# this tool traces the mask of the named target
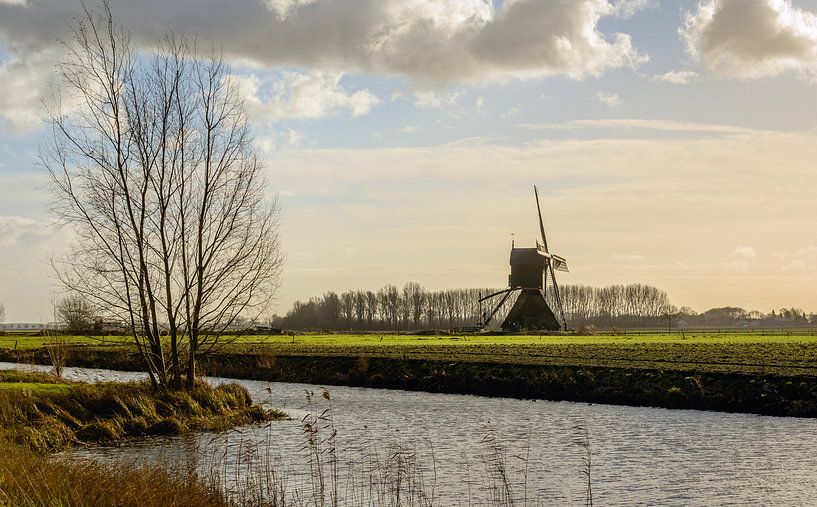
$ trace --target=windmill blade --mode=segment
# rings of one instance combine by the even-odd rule
[[[537,253],[542,256],[548,259],[552,258],[551,254],[547,252],[546,248],[537,241],[536,240],[536,245]]]
[[[540,230],[543,242],[543,245],[545,252],[548,252],[548,247],[544,228],[543,223],[539,201],[538,194],[538,188],[534,185],[535,196],[537,208]]]
[[[556,282],[555,273],[554,269],[551,269],[550,272],[554,291],[561,319],[562,327],[564,331],[567,331],[567,326],[562,303],[560,293]]]
[[[569,272],[566,260],[563,257],[553,254],[550,255],[551,269],[556,270],[564,272]]]

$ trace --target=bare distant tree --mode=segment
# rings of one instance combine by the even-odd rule
[[[95,314],[94,309],[87,299],[77,294],[70,294],[58,300],[54,306],[54,315],[56,319],[68,332],[76,334],[83,333],[91,331],[93,327]]]
[[[426,305],[427,295],[425,288],[418,283],[414,282],[408,282],[403,289],[403,296],[409,309],[414,329],[419,329],[423,311]]]
[[[362,291],[357,290],[354,294],[354,309],[356,321],[359,328],[363,328],[366,312],[366,294]]]
[[[127,33],[116,23],[106,2],[99,11],[86,10],[73,27],[72,39],[64,44],[67,56],[57,67],[64,84],[50,116],[53,137],[42,161],[50,173],[55,199],[54,213],[75,231],[78,238],[71,253],[61,262],[55,263],[63,285],[88,300],[108,316],[128,322],[135,342],[146,362],[151,381],[158,386],[179,383],[185,378],[192,388],[198,356],[210,350],[241,315],[253,321],[261,315],[277,290],[282,262],[278,241],[278,202],[267,197],[262,165],[254,149],[242,96],[230,82],[230,70],[218,53],[202,58],[193,43],[170,34],[161,40],[151,59],[136,53]]]
[[[0,305],[0,322],[3,322],[5,318],[5,308],[3,304],[1,302]]]
[[[351,327],[352,320],[354,315],[355,303],[355,295],[352,291],[348,291],[341,294],[340,299],[340,309],[342,317],[343,317],[345,326]]]
[[[371,291],[367,291],[365,294],[366,308],[366,313],[367,329],[371,329],[374,320],[377,314],[378,308],[378,295]]]

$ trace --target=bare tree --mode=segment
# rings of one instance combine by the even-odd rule
[[[217,52],[202,58],[190,41],[170,35],[163,38],[150,59],[136,53],[127,33],[115,22],[107,1],[98,12],[86,9],[73,28],[72,40],[64,44],[68,56],[57,65],[64,84],[50,115],[53,137],[42,159],[51,176],[55,198],[54,213],[77,233],[75,247],[63,261],[55,264],[63,285],[85,298],[110,317],[127,321],[154,385],[179,384],[186,375],[187,387],[193,387],[197,358],[217,344],[222,334],[241,316],[257,320],[277,290],[282,262],[278,238],[278,202],[266,196],[262,164],[254,150],[243,99],[229,79],[230,69]]]
[[[419,283],[413,282],[407,282],[403,289],[403,297],[408,308],[412,321],[414,329],[419,329],[421,316],[427,300],[427,292]]]
[[[344,325],[349,328],[352,326],[352,320],[355,314],[354,312],[355,306],[355,294],[351,290],[340,294],[340,310],[344,321]]]
[[[3,322],[5,318],[5,308],[3,304],[1,302],[0,305],[0,322]]]
[[[54,316],[57,322],[61,324],[66,331],[75,334],[85,333],[91,331],[93,327],[95,314],[93,307],[87,299],[77,294],[70,294],[57,301],[54,305]]]

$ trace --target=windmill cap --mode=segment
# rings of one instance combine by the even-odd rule
[[[537,250],[537,248],[514,248],[511,250],[510,261],[510,265],[522,265],[543,266],[546,264],[546,260]]]

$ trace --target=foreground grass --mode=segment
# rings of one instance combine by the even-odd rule
[[[123,464],[108,465],[70,462],[49,456],[49,452],[89,443],[116,444],[129,437],[176,434],[194,430],[218,430],[279,417],[281,413],[265,410],[253,404],[246,389],[233,384],[214,387],[201,383],[192,391],[155,391],[146,383],[122,383],[88,384],[64,381],[47,374],[0,370],[0,506],[219,506],[228,504],[214,484],[203,482],[191,471],[172,472],[158,467],[140,467]]]
[[[0,507],[69,506],[73,507],[156,506],[196,507],[223,506],[229,505],[218,491],[201,482],[191,473],[174,474],[159,468],[129,466],[124,464],[106,465],[91,462],[73,463],[35,453],[23,447],[0,441]]]

